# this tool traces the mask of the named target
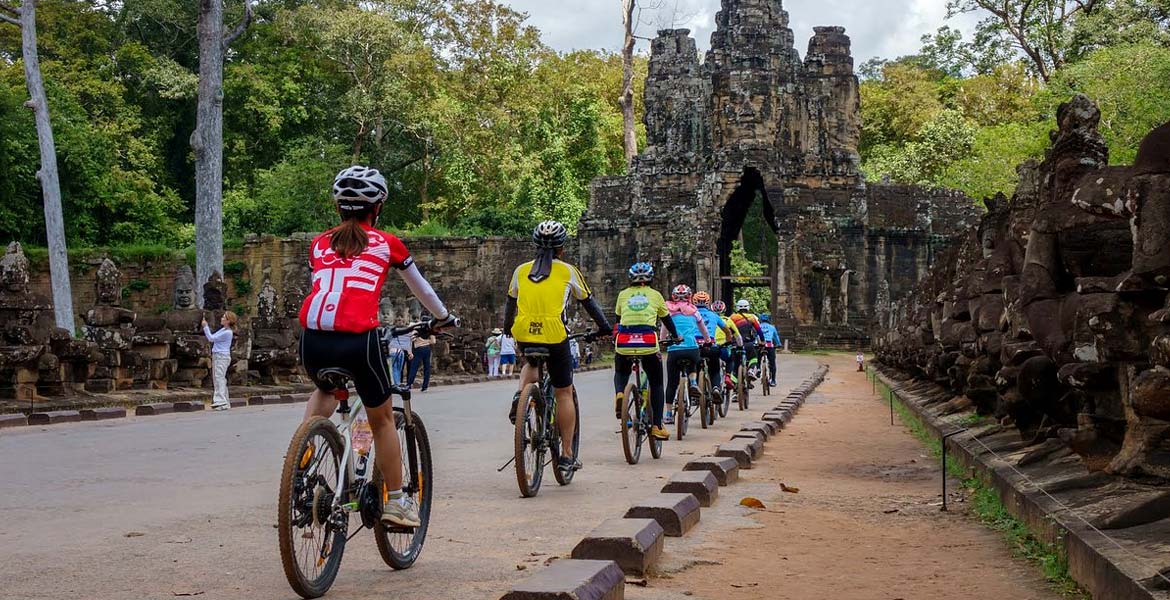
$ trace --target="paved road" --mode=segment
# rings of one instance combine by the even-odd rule
[[[0,596],[7,598],[155,599],[172,597],[279,599],[295,597],[283,577],[277,548],[275,498],[284,449],[303,412],[302,404],[120,420],[98,424],[76,424],[2,431],[0,438]],[[565,555],[580,537],[606,518],[620,516],[631,503],[657,492],[666,478],[694,456],[706,454],[753,414],[736,412],[709,431],[693,427],[685,442],[668,442],[662,459],[629,466],[623,460],[613,417],[610,371],[579,375],[583,419],[582,458],[586,467],[569,487],[559,488],[549,473],[538,498],[520,500],[511,468],[495,472],[511,455],[511,430],[504,415],[514,382],[445,387],[419,396],[415,407],[428,425],[437,464],[435,505],[428,539],[419,563],[409,571],[393,572],[380,560],[371,535],[362,533],[350,544],[330,597],[418,599],[496,598],[528,573],[517,570],[518,563],[537,568],[546,556]],[[814,370],[817,361],[806,357],[782,357],[780,395]]]

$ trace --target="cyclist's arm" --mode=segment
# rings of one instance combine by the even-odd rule
[[[414,263],[410,262],[405,268],[399,269],[398,273],[412,293],[428,311],[433,316],[439,321],[448,318],[449,312],[429,283],[423,276]]]
[[[677,329],[672,317],[668,315],[661,318],[662,326],[668,331],[672,337],[676,339],[680,337],[678,333]]]
[[[611,332],[613,328],[604,314],[595,297],[591,295],[579,301],[582,305],[587,313],[594,321],[597,325],[599,332]]]
[[[707,328],[704,320],[701,315],[697,313],[693,316],[697,322],[699,330],[704,340],[711,339],[711,336]]]
[[[504,317],[504,331],[510,336],[517,313],[517,300],[515,297],[509,296],[506,301]]]

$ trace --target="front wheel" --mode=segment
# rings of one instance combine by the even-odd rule
[[[761,370],[760,368],[763,393],[764,396],[769,396],[771,391],[770,378],[771,380],[770,363],[765,359],[761,361]]]
[[[383,559],[388,565],[397,570],[405,569],[412,566],[421,552],[428,528],[432,503],[433,479],[433,463],[428,435],[422,421],[416,413],[411,413],[413,435],[409,435],[406,426],[405,412],[395,407],[396,430],[399,437],[402,458],[402,472],[407,491],[417,502],[420,526],[416,528],[403,528],[378,522],[374,528],[376,544]],[[384,492],[380,501],[385,502],[387,491],[383,483],[380,470],[375,468],[374,487]],[[410,447],[414,448],[415,460],[412,468],[410,456]]]
[[[574,418],[575,422],[573,439],[571,445],[573,456],[576,460],[580,459],[579,453],[580,431],[580,414],[578,397],[574,386],[572,399],[574,410]],[[575,469],[564,472],[558,468],[554,470],[554,476],[558,483],[563,486],[571,483],[575,473]],[[554,449],[553,456],[559,456],[560,451],[559,447]],[[558,433],[555,443],[559,444],[560,437]]]
[[[326,417],[314,417],[300,425],[289,444],[284,460],[278,502],[278,535],[282,565],[289,584],[296,593],[305,598],[316,598],[325,594],[336,578],[344,551],[348,529],[347,514],[341,511],[333,512],[334,498],[345,491],[336,489],[343,463],[344,443],[335,425]]]
[[[728,380],[725,379],[724,385],[722,388],[722,397],[720,402],[718,403],[717,408],[720,418],[726,418],[730,409],[731,398],[733,393],[732,386],[728,384]]]
[[[687,429],[687,413],[689,401],[689,379],[685,372],[681,375],[676,395],[674,411],[675,417],[677,439],[681,441],[685,436]]]
[[[712,420],[709,424],[708,417],[708,408],[711,401],[710,396],[711,390],[710,383],[707,378],[705,365],[701,365],[698,375],[698,381],[700,393],[700,400],[698,412],[700,419],[702,429],[706,429],[709,425],[714,424]]]
[[[739,410],[743,411],[748,409],[748,399],[749,389],[748,370],[746,364],[741,364],[738,369],[738,377],[736,393],[737,397]],[[741,363],[746,363],[746,356]]]
[[[623,394],[626,399],[626,409],[619,424],[621,431],[622,448],[627,464],[636,464],[640,461],[641,445],[645,434],[643,430],[641,408],[644,403],[639,387],[632,383],[628,383]]]
[[[514,464],[518,487],[523,498],[532,497],[538,494],[542,479],[546,448],[544,446],[546,424],[544,419],[545,409],[539,386],[534,383],[525,388],[518,403],[514,439]]]

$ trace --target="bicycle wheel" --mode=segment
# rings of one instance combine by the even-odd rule
[[[769,397],[771,388],[770,383],[770,377],[771,377],[769,364],[766,359],[761,359],[761,369],[760,367],[763,395]]]
[[[722,389],[722,398],[717,407],[720,418],[726,418],[729,412],[732,393],[732,386],[728,385],[728,381],[725,379],[724,385]]]
[[[525,388],[518,403],[514,438],[515,468],[518,486],[522,497],[532,497],[538,493],[542,479],[546,450],[543,446],[546,424],[544,420],[544,402],[538,384],[531,384]]]
[[[657,459],[661,458],[663,440],[656,438],[649,434],[653,425],[653,410],[649,400],[649,390],[643,387],[641,390],[643,400],[642,409],[642,419],[643,423],[642,430],[648,438],[649,445],[652,458]]]
[[[687,426],[687,409],[689,401],[689,380],[685,372],[680,376],[680,380],[676,394],[674,410],[675,410],[675,419],[677,439],[682,440],[686,434]]]
[[[380,520],[374,529],[376,543],[383,560],[395,570],[407,569],[413,565],[421,552],[427,533],[432,503],[433,462],[428,435],[422,421],[417,414],[412,412],[413,434],[409,440],[407,436],[405,413],[401,408],[395,408],[396,427],[401,449],[404,482],[417,503],[420,525],[416,528],[404,528],[385,525]],[[416,455],[417,487],[410,480],[411,467],[409,457],[408,445],[413,445]],[[385,492],[380,470],[375,470],[374,485]]]
[[[736,392],[739,410],[747,410],[748,406],[748,373],[746,364],[741,364],[738,369],[738,379],[736,387]],[[746,363],[746,356],[742,362]]]
[[[291,441],[284,459],[278,502],[278,535],[282,565],[289,584],[297,594],[305,598],[317,598],[326,593],[336,578],[344,551],[348,529],[348,515],[340,510],[335,515],[331,508],[336,494],[345,492],[336,488],[344,451],[344,443],[335,425],[327,418],[315,417],[299,426]]]
[[[637,464],[640,458],[642,437],[640,407],[643,403],[637,386],[631,382],[625,387],[624,396],[628,401],[620,423],[622,447],[625,458],[628,464]]]
[[[580,460],[579,450],[580,434],[580,418],[579,403],[575,387],[573,393],[573,402],[575,419],[574,436],[571,445],[574,458]],[[575,470],[571,470],[564,474],[558,467],[554,471],[554,476],[557,482],[562,486],[570,484],[575,474]],[[554,457],[559,455],[559,447],[553,454]],[[559,443],[559,435],[557,436],[557,443]]]
[[[700,401],[698,411],[702,429],[708,428],[709,424],[707,415],[709,402],[710,388],[710,384],[707,379],[706,366],[700,363],[698,377],[698,383],[700,391]]]

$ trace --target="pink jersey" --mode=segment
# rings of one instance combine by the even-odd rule
[[[378,326],[379,299],[390,266],[405,270],[413,261],[403,243],[396,236],[362,225],[369,237],[367,248],[356,257],[349,259],[340,258],[330,247],[332,230],[317,236],[311,244],[310,263],[312,270],[312,290],[300,309],[299,318],[303,328],[316,330],[353,332],[359,333],[371,330]]]

